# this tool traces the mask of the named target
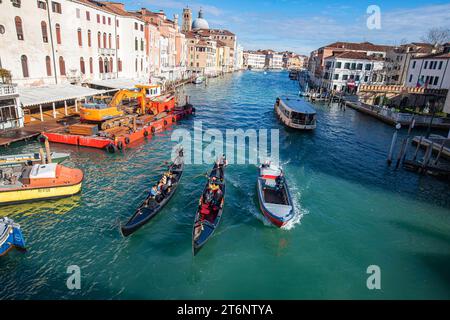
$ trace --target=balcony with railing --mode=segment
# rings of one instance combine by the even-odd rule
[[[106,55],[111,56],[115,55],[115,49],[113,48],[99,48],[98,51],[99,49],[99,54],[102,55]]]
[[[1,84],[0,82],[0,97],[6,96],[17,95],[18,95],[18,91],[17,86],[16,84]]]

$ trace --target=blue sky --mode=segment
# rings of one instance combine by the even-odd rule
[[[208,0],[118,0],[126,4],[128,9],[134,9],[144,7],[154,11],[163,9],[170,18],[177,12],[181,18],[182,9],[188,5],[192,8],[195,17],[200,6],[205,12],[205,17],[212,28],[225,28],[237,34],[239,42],[247,49],[272,49],[280,51],[291,50],[299,53],[308,54],[316,48],[335,41],[369,41],[374,43],[392,45],[400,44],[404,41],[419,41],[430,27],[450,27],[450,1],[421,1],[415,0],[403,1],[381,0],[368,1],[358,0],[349,1],[333,0],[326,1],[320,0],[313,1],[299,0]],[[381,30],[369,30],[366,25],[367,17],[367,7],[374,4],[381,8]]]

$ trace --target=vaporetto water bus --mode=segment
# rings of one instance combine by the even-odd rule
[[[275,111],[277,115],[283,124],[291,128],[302,130],[312,130],[316,128],[316,111],[307,102],[300,98],[283,97],[279,97],[276,101],[275,106]]]

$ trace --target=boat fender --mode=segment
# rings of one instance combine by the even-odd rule
[[[118,141],[117,146],[117,147],[119,150],[123,150],[123,142],[122,141]]]
[[[129,137],[125,137],[125,144],[127,144],[127,146],[130,142],[130,141]]]
[[[110,153],[115,153],[116,151],[116,146],[114,144],[110,143],[111,144],[107,145],[106,150]]]
[[[144,137],[148,137],[149,134],[147,130],[144,130],[144,134],[143,132]]]

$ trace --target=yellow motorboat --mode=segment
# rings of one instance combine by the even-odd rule
[[[80,192],[82,186],[83,174],[82,170],[69,168],[55,163],[50,164],[36,164],[32,166],[14,167],[0,170],[0,205],[4,205],[24,202],[58,198],[71,196]]]

